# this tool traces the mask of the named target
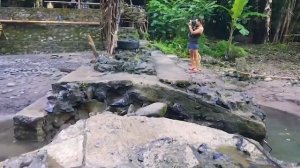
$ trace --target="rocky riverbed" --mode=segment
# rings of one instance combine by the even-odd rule
[[[3,57],[7,64],[0,64],[3,69],[3,76],[1,85],[6,89],[28,86],[29,91],[34,92],[35,90],[40,97],[49,91],[50,85],[54,83],[52,91],[54,95],[48,95],[48,102],[41,99],[41,112],[34,121],[39,121],[39,115],[47,116],[45,109],[54,114],[75,113],[74,118],[66,117],[62,123],[53,122],[57,116],[53,118],[48,118],[52,126],[57,127],[54,129],[48,129],[48,131],[53,131],[50,136],[51,137],[67,122],[72,124],[81,119],[85,119],[102,111],[110,111],[116,114],[121,115],[134,116],[139,115],[160,117],[165,116],[169,118],[188,121],[224,130],[233,133],[239,133],[252,138],[258,137],[263,135],[264,129],[257,135],[253,134],[259,130],[256,124],[255,130],[251,131],[250,126],[248,131],[244,132],[238,129],[243,122],[254,123],[258,123],[266,118],[264,113],[257,108],[252,99],[243,92],[245,87],[228,82],[221,77],[218,73],[208,69],[203,69],[201,73],[193,74],[186,73],[187,66],[187,62],[178,60],[175,56],[166,56],[158,52],[154,52],[151,56],[144,52],[136,51],[131,58],[133,57],[132,61],[128,61],[130,64],[129,68],[122,68],[115,66],[127,60],[120,55],[115,62],[107,57],[98,60],[94,67],[98,72],[92,72],[91,69],[82,69],[80,72],[81,76],[75,78],[71,74],[62,80],[54,82],[58,78],[63,76],[83,63],[88,64],[92,57],[88,54],[72,55],[74,54],[62,54],[42,56],[36,58],[31,56],[25,56],[20,62],[16,56],[8,57]],[[155,107],[159,107],[155,102],[163,102],[161,106],[167,109],[154,114],[146,108],[154,109],[149,107],[153,102]],[[36,97],[30,97],[23,93],[24,94],[16,95],[23,99],[15,99],[11,97],[4,97],[19,104],[23,101]],[[98,101],[96,101],[98,109],[88,107],[93,99]],[[10,110],[3,112],[3,114],[15,113],[17,110],[14,105]],[[42,152],[35,155],[33,159],[41,157],[43,158],[49,155]],[[14,123],[22,127],[22,118],[17,117]],[[164,146],[168,149],[179,148],[175,142],[175,146]],[[263,89],[265,85],[258,85],[256,89]],[[236,127],[230,127],[231,124],[240,122]],[[77,113],[78,108],[79,109],[89,113]],[[186,98],[196,102],[188,104]],[[83,103],[87,104],[81,109],[78,105]],[[153,138],[153,143],[156,144],[156,139],[160,144],[160,140]],[[54,159],[56,164],[62,164],[59,160]],[[151,147],[149,150],[155,153],[156,149]],[[19,83],[19,79],[26,79],[25,82]],[[8,96],[15,91],[7,91]],[[39,68],[43,65],[49,65],[44,68]],[[55,79],[55,73],[60,73]],[[180,144],[190,144],[185,142],[180,142]],[[40,86],[39,90],[33,86]],[[244,116],[241,118],[234,118],[238,116]],[[152,146],[152,143],[145,145]],[[130,56],[131,53],[124,54]],[[15,70],[10,68],[15,66]],[[50,76],[48,72],[53,72]],[[260,95],[258,90],[256,95]],[[54,160],[51,155],[50,160]],[[12,163],[9,161],[4,164]],[[21,117],[27,110],[21,114]],[[243,128],[244,131],[249,128]],[[208,110],[210,113],[204,112]],[[198,113],[202,115],[195,115]]]
[[[1,90],[0,103],[0,115],[7,115],[14,114],[30,104],[39,98],[45,95],[51,88],[51,84],[53,83],[73,70],[84,64],[89,63],[92,57],[91,53],[69,53],[67,54],[62,53],[58,54],[52,54],[30,55],[14,55],[0,56],[0,86]]]

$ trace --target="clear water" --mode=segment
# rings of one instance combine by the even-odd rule
[[[300,117],[296,116],[283,112],[269,108],[263,106],[263,110],[265,110],[267,114],[267,118],[266,122],[268,135],[268,139],[267,140],[269,144],[272,148],[271,155],[272,155],[281,160],[283,160],[293,162],[300,163]]]
[[[13,136],[13,125],[12,116],[0,116],[0,162],[8,158],[20,155],[21,154],[29,152],[39,148],[43,146],[44,145],[43,143],[33,142],[25,142],[15,141],[14,137]]]

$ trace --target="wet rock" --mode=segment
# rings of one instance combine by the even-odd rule
[[[167,108],[167,104],[163,103],[154,103],[145,107],[143,107],[139,109],[134,113],[132,114],[138,116],[157,117],[162,117],[166,114]]]
[[[120,99],[119,99],[111,104],[109,105],[112,107],[125,107],[130,105],[129,98],[126,96],[124,97]]]
[[[52,113],[60,113],[65,112],[70,113],[75,112],[75,111],[74,107],[86,101],[84,93],[80,90],[80,86],[78,84],[74,83],[70,83],[65,85],[64,86],[63,84],[62,89],[64,89],[58,92],[60,93],[53,95],[47,97],[48,101],[46,111]]]

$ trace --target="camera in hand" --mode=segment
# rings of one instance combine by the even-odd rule
[[[195,20],[193,20],[191,21],[192,29],[195,29],[197,26],[197,21]]]

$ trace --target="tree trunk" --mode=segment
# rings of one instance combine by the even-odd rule
[[[290,35],[290,31],[289,33],[291,20],[292,19],[294,10],[295,9],[296,1],[297,0],[290,0],[290,1],[287,12],[286,20],[286,24],[282,32],[281,38],[282,36],[282,42],[286,42],[288,38],[288,35]]]
[[[279,41],[286,42],[289,34],[291,33],[291,21],[293,17],[293,12],[295,12],[296,2],[297,4],[296,0],[286,0],[285,4],[282,9],[282,12],[280,20],[278,25],[276,31],[273,42],[277,42]]]
[[[121,0],[102,0],[101,5],[101,21],[100,23],[101,37],[105,45],[105,47],[106,51],[110,54],[113,54],[114,50],[116,46],[117,40],[118,26],[119,26],[121,11]]]
[[[289,32],[293,33],[294,30],[296,25],[300,22],[299,18],[300,20],[300,1],[295,2],[297,3],[294,11],[294,17],[293,17]]]
[[[264,43],[269,42],[270,36],[270,30],[272,10],[271,6],[272,4],[272,0],[266,0],[266,6],[265,4],[264,14],[268,15],[267,16],[265,22],[265,30],[263,39],[264,39],[263,41]]]
[[[274,35],[273,42],[278,42],[280,37],[279,36],[280,31],[281,29],[282,23],[285,17],[286,10],[288,3],[289,0],[286,0],[284,5],[282,6],[280,19],[277,25],[277,27]]]

